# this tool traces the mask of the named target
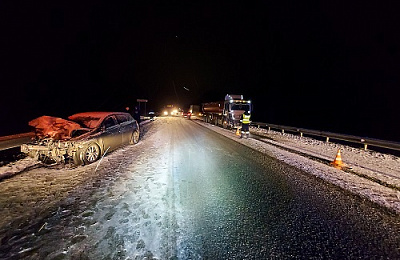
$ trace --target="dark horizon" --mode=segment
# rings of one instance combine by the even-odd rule
[[[0,119],[2,123],[0,135],[13,134],[28,130],[28,121],[43,115],[62,117],[84,111],[124,110],[126,106],[134,107],[137,99],[148,99],[147,109],[160,110],[163,106],[173,103],[187,107],[191,104],[222,100],[226,94],[242,94],[254,104],[253,121],[258,121],[396,141],[400,141],[399,107],[398,103],[400,76],[400,32],[399,3],[338,2],[332,3],[301,3],[296,1],[243,3],[226,2],[213,4],[157,1],[138,3],[125,1],[117,3],[88,2],[76,4],[49,3],[39,5],[28,1],[23,5],[0,3],[2,34],[0,56],[0,80],[2,96]]]

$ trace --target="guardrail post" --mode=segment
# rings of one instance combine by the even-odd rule
[[[367,146],[368,146],[365,142],[364,147],[365,152],[367,150]]]
[[[326,142],[329,142],[329,137],[326,137]]]
[[[301,131],[300,133],[300,137],[303,137],[303,133]]]
[[[269,128],[268,126],[268,133],[271,129],[270,126]]]
[[[284,129],[282,129],[282,134],[284,134]]]

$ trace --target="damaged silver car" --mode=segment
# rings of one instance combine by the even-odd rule
[[[140,135],[139,126],[129,113],[117,112],[86,112],[72,115],[68,117],[69,120],[54,117],[44,116],[35,119],[29,122],[30,126],[34,127],[36,137],[33,142],[21,145],[21,152],[46,163],[62,163],[71,162],[76,165],[89,164],[95,162],[105,154],[125,144],[135,144],[139,142]]]

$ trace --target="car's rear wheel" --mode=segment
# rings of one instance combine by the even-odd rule
[[[135,130],[132,134],[130,140],[130,144],[136,144],[138,143],[140,138],[140,134],[139,130]]]
[[[83,155],[83,159],[85,164],[89,164],[94,162],[98,160],[100,156],[100,149],[98,145],[94,143],[90,144],[86,147],[86,148]]]

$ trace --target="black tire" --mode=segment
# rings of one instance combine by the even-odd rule
[[[132,134],[129,142],[131,144],[136,144],[138,143],[140,138],[140,134],[139,130],[135,130]]]
[[[98,160],[100,157],[100,149],[98,145],[94,143],[91,143],[86,147],[82,156],[82,158],[85,164],[89,164],[94,162]]]
[[[73,157],[72,156],[72,161],[75,166],[78,166],[83,164],[84,163],[80,157],[80,153],[75,153]]]

